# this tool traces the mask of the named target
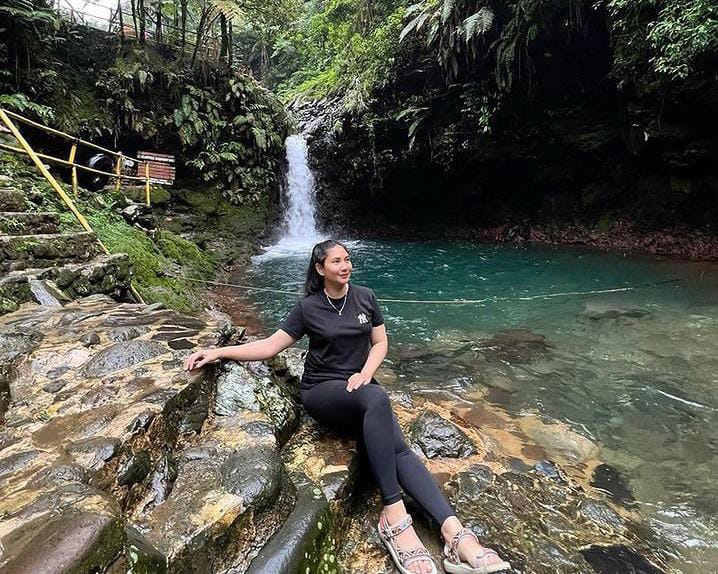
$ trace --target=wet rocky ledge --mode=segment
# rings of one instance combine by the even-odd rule
[[[93,295],[58,308],[25,304],[0,320],[0,570],[4,573],[218,573],[287,574],[395,572],[375,533],[380,501],[363,459],[353,442],[318,427],[302,410],[297,397],[302,365],[301,350],[291,350],[266,363],[226,363],[190,373],[181,370],[184,358],[197,346],[235,344],[245,335],[226,315],[209,311],[191,316],[156,305],[119,304],[105,295]],[[466,523],[510,560],[518,573],[669,573],[660,542],[631,509],[565,472],[559,464],[563,446],[584,454],[586,466],[599,473],[590,442],[562,427],[533,418],[516,421],[478,401],[461,403],[442,396],[391,395],[401,426]],[[439,557],[439,539],[426,518],[414,507],[417,525],[432,552]],[[555,450],[530,445],[536,437],[554,437]],[[615,479],[604,467],[603,478]]]

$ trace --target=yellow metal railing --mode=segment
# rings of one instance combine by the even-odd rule
[[[11,148],[29,156],[41,173],[47,180],[86,231],[95,233],[85,218],[79,211],[72,200],[67,194],[57,180],[49,171],[40,158],[59,160],[55,158],[36,153],[10,118],[19,116],[0,107],[0,119],[22,147],[8,146],[2,144],[2,148]],[[93,148],[107,152],[111,151],[78,139],[74,139],[74,144],[70,154],[71,161],[58,160],[61,162],[73,166],[73,183],[77,182],[76,173],[74,169],[81,166],[73,162],[77,143],[89,144]],[[143,298],[130,282],[130,290],[139,303],[144,303]],[[56,132],[67,137],[71,136],[32,122],[33,125],[51,133]],[[111,254],[99,237],[95,234],[96,239],[105,254]],[[145,171],[148,187],[149,183],[148,170],[146,167]],[[122,154],[116,152],[109,152],[118,156],[121,161]],[[91,170],[105,174],[99,170]],[[24,119],[27,123],[32,121]]]
[[[149,207],[151,199],[151,179],[149,175],[149,163],[126,155],[121,152],[112,150],[52,128],[43,125],[11,111],[0,108],[4,115],[3,121],[6,125],[11,118],[55,136],[71,141],[71,149],[67,160],[48,155],[35,152],[38,157],[46,161],[72,168],[72,184],[74,197],[78,197],[77,169],[96,174],[107,176],[116,180],[116,190],[119,191],[122,180],[143,182],[145,186],[145,201]],[[89,167],[75,162],[77,150],[79,145],[107,154],[114,157],[115,172],[108,172]],[[130,160],[140,166],[144,163],[144,175],[140,176],[122,175],[122,168],[123,160]],[[26,149],[5,144],[0,142],[0,148],[16,153],[29,155]]]

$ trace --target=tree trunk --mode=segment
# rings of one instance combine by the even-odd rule
[[[204,25],[207,18],[208,14],[206,9],[204,9],[201,14],[197,29],[195,36],[195,44],[193,54],[191,61],[191,67],[194,67],[201,42],[203,31]]]
[[[156,13],[156,39],[157,43],[162,43],[162,4],[161,0],[158,0],[157,4]]]
[[[137,5],[139,13],[139,39],[140,43],[144,44],[145,40],[146,30],[146,16],[145,11],[144,0],[137,0],[138,4]]]
[[[228,39],[227,20],[225,14],[220,14],[221,43],[220,48],[220,52],[219,57],[220,63],[224,63],[227,59],[228,55]]]
[[[187,16],[188,0],[181,0],[180,4],[181,10],[181,26],[180,24],[181,32],[181,58],[183,61],[185,49],[186,43],[186,32]]]
[[[136,0],[131,0],[131,11],[133,20],[134,30],[134,34],[135,38],[138,38],[138,24],[136,6]]]
[[[117,10],[119,21],[120,33],[121,47],[124,48],[124,42],[125,38],[124,29],[124,23],[122,9],[121,2],[122,1],[118,0],[117,6]]]
[[[260,65],[261,83],[267,86],[269,85],[270,65],[270,59],[268,41],[267,43],[266,39],[262,41],[261,50],[260,61]]]
[[[233,25],[231,19],[228,23],[228,61],[229,67],[233,67]]]

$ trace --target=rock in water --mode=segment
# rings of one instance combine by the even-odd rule
[[[592,566],[597,574],[662,574],[662,571],[631,549],[623,545],[613,545],[611,546],[592,546],[586,549],[580,550],[584,557]]]
[[[649,312],[645,310],[620,303],[600,302],[587,302],[581,315],[589,319],[595,320],[624,318],[640,318],[650,316]]]
[[[454,458],[465,457],[476,453],[476,448],[467,435],[455,425],[433,412],[428,411],[421,414],[412,424],[410,432],[411,442],[418,445],[428,458],[433,458],[438,456]]]
[[[544,336],[525,329],[509,329],[498,333],[488,340],[481,342],[480,347],[481,353],[490,361],[495,363],[526,364],[546,356],[549,352],[551,346]]]
[[[617,502],[628,506],[634,503],[635,500],[629,488],[620,473],[614,468],[608,464],[602,463],[594,469],[593,476],[590,484],[596,488],[606,492],[611,498]]]

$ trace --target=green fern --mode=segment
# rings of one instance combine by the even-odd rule
[[[236,21],[240,21],[244,16],[244,12],[240,5],[235,0],[211,0],[210,6],[213,12],[217,14],[222,14],[227,20]]]
[[[479,11],[465,19],[463,22],[463,33],[465,41],[468,43],[470,42],[479,36],[487,33],[492,27],[494,20],[494,12],[488,7],[482,7]]]
[[[456,0],[444,0],[443,5],[441,11],[441,23],[445,24],[454,13],[454,9],[456,5]]]

